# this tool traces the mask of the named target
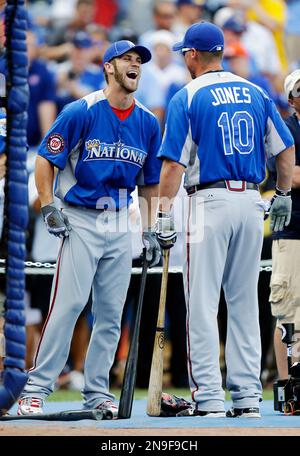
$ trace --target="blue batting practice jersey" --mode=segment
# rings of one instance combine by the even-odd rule
[[[220,180],[242,180],[255,183],[260,183],[265,179],[266,157],[275,156],[294,143],[292,136],[280,116],[273,102],[263,90],[248,81],[229,72],[219,71],[205,74],[193,80],[175,94],[169,105],[165,133],[161,149],[158,156],[178,162],[187,168],[185,176],[185,187],[213,182]]]
[[[156,157],[161,144],[161,134],[159,125],[155,116],[136,100],[134,109],[126,119],[121,121],[112,110],[103,91],[99,90],[88,95],[79,100],[67,105],[57,118],[50,130],[42,141],[38,153],[59,169],[55,185],[55,195],[65,202],[91,208],[109,207],[118,209],[129,204],[130,196],[136,185],[153,185],[159,182],[161,162]]]

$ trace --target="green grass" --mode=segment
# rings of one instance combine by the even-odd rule
[[[82,399],[80,393],[75,391],[63,390],[58,390],[48,397],[48,401],[79,401]],[[188,399],[190,398],[190,391],[187,389],[167,389],[167,388],[163,391]],[[147,389],[135,389],[135,400],[141,399],[145,399],[147,396]],[[273,391],[269,389],[268,390],[264,390],[263,395],[263,400],[273,400]],[[112,392],[116,397],[117,401],[120,397],[121,389],[114,390],[113,388]],[[228,393],[226,393],[226,400],[230,400],[230,397]]]

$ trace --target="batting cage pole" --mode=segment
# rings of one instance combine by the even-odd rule
[[[26,344],[24,298],[25,281],[24,262],[26,253],[25,242],[25,232],[28,221],[27,175],[26,166],[27,142],[26,134],[28,101],[29,97],[28,84],[28,63],[26,46],[27,13],[23,0],[7,0],[5,11],[6,59],[6,105],[7,127],[6,148],[7,160],[5,216],[6,283],[5,329],[6,355],[4,363],[3,383],[0,388],[0,415],[4,414],[17,400],[26,382],[25,363]]]

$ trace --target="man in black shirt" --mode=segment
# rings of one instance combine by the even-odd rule
[[[293,176],[291,192],[292,202],[292,212],[290,224],[281,231],[273,232],[272,259],[271,293],[270,299],[273,316],[277,318],[277,322],[274,337],[274,344],[277,367],[280,380],[288,378],[288,371],[286,347],[281,340],[281,332],[280,328],[282,323],[294,323],[296,332],[300,333],[300,68],[287,76],[284,83],[285,92],[290,106],[294,108],[295,112],[288,118],[285,121],[293,136],[295,142],[296,160]]]

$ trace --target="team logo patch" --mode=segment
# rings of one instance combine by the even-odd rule
[[[84,161],[105,160],[111,160],[130,163],[139,167],[142,168],[146,159],[147,155],[145,151],[138,149],[132,146],[129,146],[119,141],[112,144],[101,142],[97,139],[85,141],[85,147],[88,155],[84,159]]]
[[[65,146],[63,137],[59,134],[55,133],[50,135],[47,141],[47,148],[50,153],[55,154],[61,153],[64,149]]]

